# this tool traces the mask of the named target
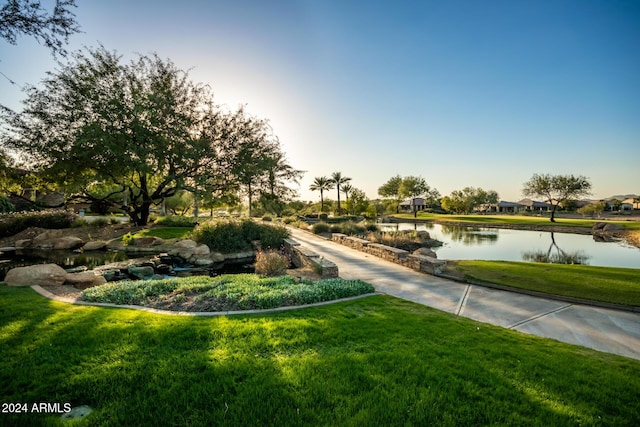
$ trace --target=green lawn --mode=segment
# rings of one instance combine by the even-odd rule
[[[155,226],[155,227],[144,229],[139,231],[133,235],[134,238],[147,237],[151,236],[158,237],[163,239],[182,238],[186,238],[190,237],[193,228],[185,227],[173,227]]]
[[[29,288],[0,287],[0,402],[57,402],[91,406],[95,412],[73,425],[297,425],[354,425],[363,426],[428,425],[573,426],[577,425],[632,426],[640,419],[640,361],[599,352],[488,325],[387,296],[377,296],[328,306],[278,314],[212,318],[159,315],[124,309],[74,306],[47,300]],[[19,415],[0,414],[0,425],[57,425],[59,416],[41,414]]]
[[[640,269],[587,266],[581,265],[565,265],[527,262],[489,261],[455,261],[455,269],[464,274],[466,278],[518,288],[558,295],[632,306],[640,306]]]
[[[417,218],[423,220],[429,220],[442,223],[450,222],[476,224],[499,225],[516,225],[539,226],[558,226],[581,227],[592,228],[596,222],[606,222],[618,224],[630,230],[640,230],[640,221],[608,220],[581,219],[567,218],[557,218],[555,223],[550,222],[549,218],[532,216],[508,215],[454,215],[423,213],[419,213]],[[398,214],[393,216],[398,218],[411,220],[414,219],[413,214]]]

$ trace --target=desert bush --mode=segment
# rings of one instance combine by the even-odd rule
[[[330,224],[330,231],[333,233],[340,233],[348,235],[362,235],[366,233],[367,229],[365,225],[359,224],[352,221],[347,221],[345,222]]]
[[[318,222],[311,227],[312,232],[315,234],[327,233],[331,231],[330,225],[324,222]]]
[[[380,231],[380,229],[377,224],[371,222],[364,224],[366,231],[372,232],[376,232]]]
[[[289,268],[291,263],[289,259],[286,255],[274,250],[263,252],[262,250],[256,254],[255,269],[255,273],[258,274],[270,277],[280,276],[286,274],[286,270]]]
[[[283,225],[261,224],[247,219],[240,221],[233,220],[225,221],[209,221],[198,225],[194,230],[193,237],[197,242],[207,244],[211,249],[225,253],[237,251],[249,250],[253,241],[260,240],[262,248],[277,248],[281,246],[284,239],[288,237],[289,233]]]
[[[75,213],[68,211],[39,211],[37,212],[25,212],[0,215],[0,237],[6,237],[14,235],[30,227],[36,227],[50,229],[57,229],[70,228],[72,224],[77,217]]]
[[[297,220],[298,219],[294,216],[287,216],[282,218],[282,222],[285,224],[291,224],[296,222]]]

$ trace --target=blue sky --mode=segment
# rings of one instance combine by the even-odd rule
[[[232,108],[245,103],[250,113],[269,119],[292,166],[307,171],[299,189],[303,200],[317,200],[320,196],[307,190],[314,178],[338,171],[352,178],[352,184],[375,199],[378,187],[395,175],[421,175],[444,196],[467,185],[496,190],[504,200],[520,200],[522,184],[535,173],[580,174],[591,177],[595,198],[640,191],[640,1],[543,1],[429,1],[237,0],[209,1],[79,0],[76,15],[84,33],[72,36],[69,50],[101,44],[127,58],[136,53],[156,53],[191,71],[192,80],[210,84],[217,101]],[[12,46],[0,39],[0,71],[20,85],[37,82],[56,66],[48,50],[27,37]],[[0,75],[0,102],[17,109],[24,94]]]

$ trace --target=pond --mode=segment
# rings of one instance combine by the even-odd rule
[[[635,268],[640,268],[640,249],[626,244],[622,241],[610,242],[596,241],[592,235],[581,235],[565,233],[457,226],[425,223],[421,224],[406,223],[392,224],[380,223],[381,231],[408,230],[427,230],[431,237],[444,243],[442,247],[433,248],[439,259],[462,260],[486,260],[527,261],[582,264],[586,265]]]
[[[0,253],[0,281],[4,280],[7,272],[13,268],[46,263],[54,263],[69,271],[79,267],[86,267],[87,271],[103,265],[127,260],[131,258],[125,252],[115,251],[94,251],[82,253],[63,250],[18,250],[20,251],[7,253]],[[255,271],[252,260],[241,260],[237,263],[226,263],[221,267],[216,268],[215,271],[210,271],[206,274],[232,274],[251,273]],[[174,266],[173,270],[174,274],[185,274],[194,270],[194,266],[187,264],[179,266]],[[203,270],[201,267],[195,270]]]

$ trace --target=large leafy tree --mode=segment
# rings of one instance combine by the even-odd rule
[[[351,178],[347,177],[343,177],[341,172],[334,172],[331,177],[330,181],[337,189],[337,194],[338,198],[337,199],[338,215],[341,215],[341,203],[340,198],[341,186],[351,181]]]
[[[522,193],[528,197],[541,197],[552,204],[552,208],[550,221],[555,223],[555,214],[557,206],[568,199],[576,199],[591,194],[592,184],[586,176],[539,174],[534,174],[529,181],[524,183]]]
[[[403,196],[400,191],[400,187],[402,183],[403,179],[400,175],[396,175],[388,180],[386,183],[379,187],[378,192],[380,196],[394,200],[396,209],[396,213],[399,213],[399,206],[403,199]]]
[[[163,60],[156,55],[142,56],[127,64],[123,64],[120,56],[101,47],[75,53],[67,64],[60,64],[60,69],[50,73],[40,87],[28,87],[23,113],[10,113],[2,136],[2,142],[26,155],[28,167],[60,185],[71,196],[91,200],[112,200],[115,194],[125,192],[125,209],[135,224],[142,225],[147,223],[151,206],[175,194],[178,189],[214,192],[228,189],[229,143],[225,135],[235,132],[212,102],[212,97],[207,87],[190,81],[186,72],[179,70],[170,60]],[[113,193],[97,195],[90,190],[97,183],[106,183],[114,185]]]
[[[437,189],[431,187],[424,178],[415,176],[408,176],[403,178],[399,188],[399,194],[404,198],[411,198],[424,197],[426,204],[433,204],[440,195]],[[414,205],[414,217],[417,217],[417,211]]]
[[[484,204],[494,204],[498,203],[499,196],[497,192],[493,190],[487,191],[481,188],[466,187],[461,190],[455,190],[450,195],[443,198],[441,202],[443,210],[444,209],[451,212],[463,214],[469,214],[478,207]]]
[[[66,56],[64,46],[68,41],[70,35],[81,31],[75,19],[75,15],[71,10],[75,6],[75,0],[56,0],[52,10],[47,10],[41,6],[41,2],[37,0],[7,0],[0,10],[0,38],[4,39],[11,44],[16,45],[19,37],[23,35],[31,36],[51,50],[53,55]]]
[[[249,203],[249,215],[252,215],[253,200],[256,194],[265,209],[278,214],[285,208],[285,201],[289,200],[296,195],[296,191],[286,185],[290,182],[297,182],[304,172],[295,169],[288,163],[281,149],[278,138],[274,136],[268,121],[250,116],[241,109],[229,118],[230,126],[226,127],[225,137],[228,142],[228,151],[231,163],[228,169],[229,175],[237,181],[240,191],[247,195]]]
[[[330,179],[324,176],[320,177],[315,177],[313,184],[310,185],[309,189],[312,191],[319,191],[321,199],[321,212],[324,212],[324,199],[323,195],[324,191],[330,190],[334,188],[334,185]]]

